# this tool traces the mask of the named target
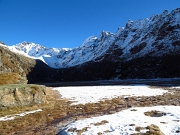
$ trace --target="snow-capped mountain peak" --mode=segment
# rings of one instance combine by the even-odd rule
[[[85,40],[81,46],[82,47],[91,46],[92,45],[96,45],[98,42],[98,37],[94,36],[91,36],[89,37]]]
[[[112,40],[113,37],[114,39],[114,34],[112,32],[102,31],[100,38],[101,41],[110,40],[108,39]]]
[[[35,57],[39,57],[43,55],[47,55],[52,56],[54,54],[56,54],[61,50],[57,48],[47,48],[43,46],[39,45],[41,44],[36,44],[32,42],[28,42],[24,41],[24,42],[17,44],[11,47],[17,49],[18,51],[22,51],[30,56]]]
[[[86,39],[81,46],[78,47],[73,49],[63,48],[62,49],[56,48],[48,48],[41,46],[41,45],[30,42],[23,42],[9,47],[11,50],[20,52],[22,55],[22,52],[33,58],[42,60],[44,62],[53,68],[62,68],[69,67],[77,65],[93,60],[101,55],[106,52],[106,51],[114,40],[114,34],[110,32],[105,32],[104,30],[101,34],[100,39],[99,38],[95,36],[91,36]]]
[[[82,64],[89,61],[95,61],[99,60],[103,60],[106,54],[114,54],[113,50],[118,50],[117,56],[113,55],[109,55],[112,57],[120,58],[126,61],[146,55],[157,56],[161,56],[165,54],[174,53],[179,53],[180,47],[180,8],[178,8],[168,13],[167,9],[161,15],[153,15],[149,18],[142,19],[135,21],[130,20],[126,23],[125,27],[119,27],[116,33],[114,34],[110,32],[106,31],[102,31],[99,38],[95,36],[91,36],[86,39],[81,46],[73,49],[69,49],[65,48],[61,49],[55,48],[47,48],[35,43],[29,42],[23,42],[16,45],[9,47],[13,50],[15,50],[26,54],[36,59],[41,59],[51,67],[54,68],[63,68],[70,67]],[[111,58],[112,60],[116,58]]]
[[[32,42],[27,42],[25,41],[21,43],[15,45],[15,48],[20,51],[22,51],[22,48],[24,52],[30,55],[30,53],[34,51],[39,51],[37,50],[42,49],[46,48],[38,44],[36,44]]]

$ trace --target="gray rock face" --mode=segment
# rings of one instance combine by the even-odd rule
[[[17,106],[26,106],[36,104],[42,104],[46,102],[46,88],[45,86],[35,85],[20,85],[16,84],[18,85],[4,85],[0,87],[0,110],[9,108]]]

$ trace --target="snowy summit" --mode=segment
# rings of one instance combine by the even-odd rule
[[[160,56],[173,53],[175,54],[179,54],[180,50],[179,42],[180,38],[180,9],[178,8],[171,11],[169,14],[166,9],[161,15],[153,15],[149,18],[147,18],[135,21],[129,20],[125,27],[119,28],[115,34],[110,32],[102,31],[102,32],[99,38],[95,36],[91,36],[84,41],[82,45],[78,47],[73,49],[69,49],[47,48],[35,43],[27,42],[20,43],[16,45],[8,47],[14,51],[24,53],[29,56],[35,59],[40,59],[48,65],[53,68],[63,68],[70,67],[82,64],[91,61],[96,61],[103,60],[107,54],[114,54],[113,50],[117,50],[117,49],[122,51],[121,53],[117,54],[116,58],[111,59],[123,59],[126,61],[146,55],[156,56]]]

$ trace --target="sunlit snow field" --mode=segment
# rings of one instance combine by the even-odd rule
[[[137,127],[146,127],[152,124],[156,124],[165,135],[180,135],[180,106],[153,106],[151,107],[133,107],[113,114],[105,115],[97,117],[88,118],[75,121],[72,121],[65,126],[58,135],[77,135],[77,130],[82,131],[81,130],[85,129],[81,135],[95,135],[99,134],[106,135],[129,135],[138,132],[134,130]],[[108,99],[117,98],[115,97],[120,97],[124,98],[134,96],[138,97],[139,96],[149,96],[162,95],[170,91],[144,85],[128,85],[122,86],[124,85],[104,86],[84,86],[62,87],[57,87],[52,90],[58,90],[62,97],[63,98],[67,99],[73,102],[72,105],[76,104],[96,103],[103,100]],[[22,117],[30,113],[35,113],[39,111],[44,111],[40,109],[36,110],[19,114],[11,116],[0,117],[0,121],[14,120],[17,117]],[[163,116],[159,117],[152,117],[144,115],[144,113],[153,110],[159,111],[163,113]],[[179,87],[170,87],[173,88],[180,89]],[[142,130],[141,133],[146,132],[146,130]]]
[[[95,103],[106,98],[107,99],[109,99],[117,97],[139,96],[146,96],[161,95],[164,93],[168,92],[168,91],[160,89],[153,89],[148,87],[150,86],[142,85],[137,85],[123,86],[119,86],[113,85],[115,86],[90,86],[72,87],[62,87],[54,88],[54,90],[58,90],[62,96],[62,98],[67,98],[72,101],[74,101],[73,105],[74,104],[83,104],[91,102],[91,103]]]
[[[102,133],[108,135],[129,135],[133,133],[138,133],[135,131],[135,127],[138,126],[145,127],[150,125],[153,124],[157,125],[165,135],[179,135],[180,133],[174,133],[178,130],[180,130],[180,122],[176,122],[180,119],[180,107],[178,106],[156,106],[154,107],[143,107],[133,108],[119,112],[114,114],[101,116],[99,117],[94,117],[82,120],[79,120],[73,123],[71,123],[58,135],[76,135],[76,132],[68,132],[68,128],[69,129],[75,128],[76,130],[80,130],[88,126],[87,131],[86,131],[81,134],[83,135],[96,135],[101,132]],[[153,110],[157,110],[165,113],[167,114],[161,117],[152,117],[146,116],[145,117],[144,112],[150,111]],[[95,125],[105,120],[106,120],[108,123],[103,124],[98,126]],[[137,126],[131,126],[131,124],[135,124]],[[138,111],[130,111],[134,109]]]
[[[87,128],[81,135],[95,135],[99,134],[108,135],[129,135],[133,133],[137,133],[134,128],[137,126],[145,127],[153,124],[157,125],[160,129],[166,135],[176,135],[180,134],[180,133],[175,133],[176,131],[180,131],[180,106],[156,106],[152,107],[144,107],[132,108],[118,112],[114,114],[107,115],[96,117],[89,118],[69,123],[58,135],[77,135],[77,130],[82,130],[83,128]],[[152,88],[148,86],[144,85],[131,85],[129,86],[97,86],[67,87],[58,87],[53,90],[58,90],[62,96],[62,98],[66,98],[75,102],[72,104],[83,104],[91,102],[91,103],[95,103],[101,100],[105,99],[109,99],[117,97],[142,96],[148,96],[161,95],[169,91],[158,88]],[[154,117],[144,116],[144,112],[150,111],[155,110],[163,112],[165,115],[161,117]],[[101,125],[95,125],[100,122],[105,121],[107,122]],[[137,110],[132,112],[132,109]],[[136,126],[131,126],[133,124]],[[71,131],[73,129],[76,131]]]

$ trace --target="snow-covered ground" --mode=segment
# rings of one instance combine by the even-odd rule
[[[180,134],[180,106],[155,106],[153,107],[142,107],[132,108],[118,112],[114,114],[107,115],[96,117],[89,118],[72,122],[67,125],[58,135],[77,135],[79,131],[83,131],[81,135],[95,135],[99,134],[106,135],[129,135],[133,133],[137,133],[135,130],[136,127],[146,127],[152,124],[156,124],[165,135],[176,135]],[[93,102],[93,103],[97,102],[106,98],[109,99],[116,97],[139,96],[148,96],[161,95],[168,91],[156,88],[152,88],[148,86],[144,85],[133,85],[129,86],[97,86],[67,87],[59,87],[53,89],[59,91],[63,98],[66,98],[75,102],[72,104],[84,104],[89,102]],[[155,117],[145,116],[144,112],[150,111],[154,110],[162,112],[163,116],[159,117]],[[141,130],[141,132],[146,132],[146,130]]]
[[[74,101],[73,105],[74,104],[83,104],[88,103],[90,102],[95,103],[101,100],[105,99],[109,99],[117,97],[121,97],[136,96],[146,96],[161,95],[164,93],[168,92],[168,91],[160,89],[153,89],[145,85],[134,85],[130,86],[90,86],[72,87],[60,87],[54,88],[54,90],[58,90],[62,96],[62,98],[67,98],[72,101]]]
[[[14,120],[16,117],[22,117],[28,114],[35,113],[43,110],[41,109],[37,109],[39,110],[35,110],[22,113],[19,114],[9,115],[2,117],[0,117],[0,121]]]
[[[75,121],[72,121],[65,126],[58,135],[78,135],[81,131],[81,135],[121,135],[129,135],[135,133],[139,133],[136,131],[136,127],[144,127],[144,128],[153,124],[157,125],[160,129],[165,135],[180,135],[180,106],[154,106],[150,107],[135,107],[112,114],[102,116],[87,118]],[[115,97],[143,96],[150,96],[161,95],[169,91],[163,89],[138,84],[140,85],[134,85],[124,86],[120,85],[108,86],[100,86],[64,87],[58,87],[53,90],[58,90],[62,96],[62,97],[70,100],[75,102],[72,104],[83,104],[91,102],[95,103],[101,100],[107,99],[111,99]],[[11,120],[15,119],[17,117],[21,117],[31,113],[34,113],[43,110],[39,109],[37,110],[31,111],[13,115],[6,116],[4,117],[0,117],[0,121],[4,121]],[[144,114],[146,112],[154,111],[155,110],[161,112],[162,115],[158,117],[151,117]],[[145,133],[148,129],[140,130],[141,133]],[[171,87],[175,88],[179,89],[179,87]]]
[[[119,112],[114,114],[97,117],[88,118],[83,120],[79,120],[75,122],[69,124],[65,129],[58,134],[61,135],[77,135],[77,130],[82,130],[82,129],[87,127],[87,131],[85,131],[80,135],[96,135],[101,132],[104,135],[129,135],[135,133],[139,133],[135,131],[135,128],[139,126],[141,127],[145,127],[149,126],[152,124],[156,124],[165,135],[179,135],[180,129],[180,107],[178,106],[156,106],[154,107],[143,107],[133,108]],[[145,117],[144,112],[151,111],[151,110],[155,110],[163,112],[165,115],[161,117],[154,117],[146,116]],[[96,126],[98,124],[96,123],[100,123],[105,120],[104,124]],[[134,109],[138,111],[130,111]],[[74,132],[70,131],[70,130],[74,129]],[[145,132],[145,130],[144,129],[141,133]],[[134,126],[131,125],[134,124]]]

